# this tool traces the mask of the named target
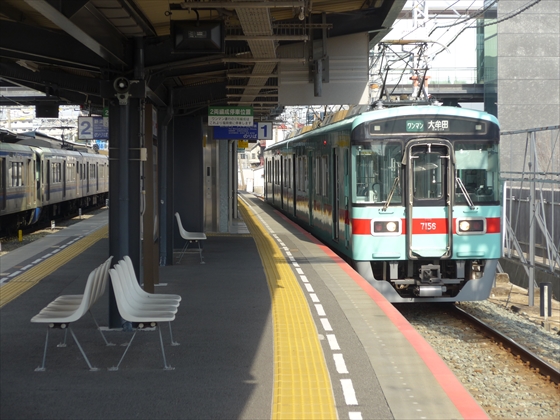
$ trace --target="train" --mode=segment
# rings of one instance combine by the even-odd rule
[[[0,230],[6,234],[21,228],[54,218],[78,213],[78,209],[104,205],[108,197],[109,183],[109,163],[107,155],[100,154],[98,150],[56,141],[43,135],[18,135],[4,130],[0,139]]]
[[[500,258],[503,252],[502,197],[499,169],[499,122],[493,115],[465,108],[431,105],[415,105],[369,110],[285,139],[264,149],[264,200],[310,232],[337,253],[390,302],[403,303],[479,301],[489,297]]]

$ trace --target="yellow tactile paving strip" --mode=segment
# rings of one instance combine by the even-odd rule
[[[274,340],[274,383],[272,413],[272,419],[336,419],[337,415],[330,378],[314,322],[307,301],[295,276],[275,241],[240,199],[240,210],[244,220],[256,243],[265,271],[272,299],[272,305]]]
[[[43,279],[71,260],[101,239],[108,237],[108,227],[107,225],[90,234],[47,259],[14,278],[4,285],[0,286],[0,308],[13,300],[37,284]]]

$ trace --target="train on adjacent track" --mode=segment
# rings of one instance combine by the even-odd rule
[[[103,205],[108,197],[109,181],[108,155],[98,154],[95,150],[81,147],[77,150],[68,144],[57,143],[48,138],[11,134],[3,136],[6,141],[0,141],[0,230],[7,232],[37,223],[41,220],[49,220],[57,217],[79,213],[77,209]]]
[[[502,213],[499,171],[499,123],[495,117],[487,113],[455,107],[420,105],[395,107],[364,112],[275,143],[265,149],[265,200],[312,233],[344,258],[370,283],[391,302],[448,302],[484,300],[489,297],[502,251]]]

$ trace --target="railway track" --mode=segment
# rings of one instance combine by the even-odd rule
[[[560,371],[532,352],[528,349],[472,315],[456,306],[453,306],[452,314],[457,317],[473,325],[485,335],[519,359],[552,382],[559,386],[560,382]]]
[[[54,233],[82,220],[90,217],[105,209],[105,207],[93,207],[86,210],[81,215],[75,215],[64,217],[56,218],[54,228],[52,228],[50,223],[32,225],[21,229],[22,231],[22,240],[20,241],[17,233],[9,233],[9,234],[0,232],[0,256],[6,253],[39,239],[44,236]]]
[[[458,309],[455,305],[429,304],[395,306],[419,333],[423,336],[492,419],[543,419],[560,418],[560,406],[558,378],[558,356],[560,351],[557,334],[547,333],[538,325],[529,325],[518,315],[513,316],[500,306],[488,301],[481,302],[462,302],[460,306],[466,310]],[[483,322],[467,312],[479,313],[484,312]],[[513,332],[514,340],[509,337],[502,331]]]

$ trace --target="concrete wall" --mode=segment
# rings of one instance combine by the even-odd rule
[[[541,0],[539,3],[515,16],[498,24],[498,118],[504,131],[550,126],[560,124],[560,0]],[[531,2],[527,0],[508,0],[498,2],[498,19],[502,19]]]

